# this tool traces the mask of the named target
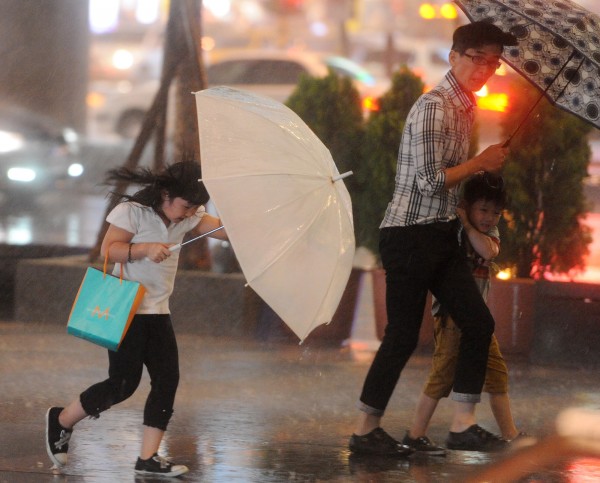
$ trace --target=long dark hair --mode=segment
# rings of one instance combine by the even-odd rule
[[[201,176],[201,169],[198,161],[181,161],[168,166],[158,174],[147,168],[140,168],[133,170],[123,167],[118,168],[108,171],[106,177],[106,183],[111,184],[122,181],[142,186],[142,189],[131,195],[124,193],[112,192],[123,200],[134,201],[146,206],[152,207],[155,211],[159,211],[162,203],[162,191],[166,191],[170,198],[180,197],[193,205],[205,205],[209,200],[209,195],[203,183],[199,180]]]

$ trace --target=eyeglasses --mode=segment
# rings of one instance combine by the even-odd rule
[[[491,68],[497,69],[501,66],[501,62],[494,60],[489,62],[484,56],[478,55],[473,55],[465,53],[460,54],[470,59],[475,65],[484,66]]]

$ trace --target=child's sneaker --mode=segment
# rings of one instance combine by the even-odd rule
[[[59,422],[59,416],[63,408],[57,407],[50,407],[46,414],[46,447],[48,456],[55,465],[59,467],[66,465],[67,461],[68,444],[73,430],[69,430],[61,426]]]
[[[155,453],[151,458],[144,460],[138,457],[135,467],[135,473],[139,475],[153,476],[174,477],[184,474],[188,472],[188,468],[183,465],[173,465],[167,458],[162,457]]]
[[[453,450],[472,451],[491,452],[506,449],[509,442],[499,436],[492,434],[475,423],[466,430],[462,432],[450,432],[446,442],[446,448]]]
[[[409,431],[406,431],[406,435],[402,441],[402,444],[407,446],[413,449],[417,453],[422,455],[437,456],[446,456],[446,452],[444,448],[438,446],[431,440],[426,436],[422,436],[414,439],[410,437]]]

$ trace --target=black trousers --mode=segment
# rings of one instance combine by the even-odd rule
[[[108,351],[109,363],[108,379],[91,386],[80,395],[81,404],[87,414],[95,416],[131,396],[140,384],[144,364],[146,366],[151,380],[151,390],[146,401],[144,412],[144,425],[165,430],[173,412],[173,406],[179,378],[178,347],[169,314],[152,315],[138,314],[134,318],[127,334],[117,352]]]
[[[459,245],[454,221],[434,224],[387,228],[382,229],[380,235],[380,254],[386,274],[386,298],[388,322],[382,342],[365,380],[360,400],[361,409],[371,414],[382,415],[400,377],[401,372],[417,345],[428,289],[449,312],[462,334],[453,390],[453,399],[466,402],[478,402],[484,381],[489,347],[494,328],[494,321],[475,283],[463,251]]]

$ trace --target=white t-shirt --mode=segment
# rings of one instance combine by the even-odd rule
[[[205,209],[202,205],[194,215],[177,223],[172,223],[167,227],[157,213],[151,208],[135,202],[123,202],[116,206],[108,215],[106,219],[110,224],[134,234],[131,243],[153,242],[175,244],[181,243],[186,233],[198,225],[205,213]],[[179,255],[180,250],[175,250],[171,256],[161,263],[156,263],[147,259],[136,260],[132,263],[123,263],[123,278],[141,283],[146,288],[146,293],[136,313],[143,314],[169,314],[169,298],[173,290]],[[119,276],[120,268],[117,262],[113,270],[113,275]]]

